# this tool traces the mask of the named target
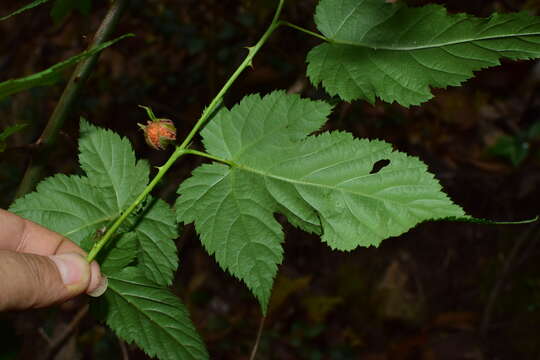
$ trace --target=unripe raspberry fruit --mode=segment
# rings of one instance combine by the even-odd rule
[[[157,119],[153,121],[148,121],[146,126],[138,123],[139,126],[144,132],[145,139],[147,144],[151,147],[157,150],[162,150],[166,148],[169,144],[173,143],[176,139],[176,129],[172,121],[168,119]]]
[[[166,146],[172,143],[176,140],[176,129],[173,122],[168,119],[157,119],[149,107],[139,105],[139,107],[145,109],[151,120],[148,121],[146,125],[138,124],[138,125],[144,132],[146,143],[151,147],[157,150],[162,150],[166,148]]]

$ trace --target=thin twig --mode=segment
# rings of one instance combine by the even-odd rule
[[[257,352],[261,337],[264,326],[265,321],[266,317],[262,315],[258,330],[257,335],[249,360],[254,360]]]
[[[527,241],[530,240],[530,235],[537,226],[536,223],[527,228],[515,242],[513,247],[503,266],[502,271],[499,276],[489,295],[486,307],[483,313],[480,329],[480,336],[485,337],[490,326],[495,304],[503,287],[514,265],[514,261]]]
[[[50,341],[50,346],[43,359],[48,360],[53,359],[67,339],[74,333],[79,324],[82,320],[88,313],[89,309],[89,305],[87,304],[78,311],[70,322],[64,330],[57,336]]]
[[[129,360],[129,353],[125,342],[119,338],[118,337],[118,342],[120,347],[122,356],[122,360]]]
[[[56,142],[56,138],[66,119],[85,82],[91,73],[96,63],[100,53],[98,53],[82,61],[78,65],[75,69],[58,102],[43,132],[35,144],[40,146],[39,151],[34,152],[34,158],[31,159],[26,171],[17,191],[16,197],[19,197],[31,191],[37,182],[41,179],[47,154]],[[89,49],[104,43],[110,36],[114,30],[123,11],[126,7],[128,0],[116,0],[112,4],[109,10],[95,34]]]

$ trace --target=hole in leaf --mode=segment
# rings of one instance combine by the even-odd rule
[[[374,174],[378,172],[383,168],[389,165],[390,164],[390,160],[386,159],[382,159],[374,163],[374,164],[369,174]]]

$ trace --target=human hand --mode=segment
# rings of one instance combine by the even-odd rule
[[[90,264],[85,259],[86,253],[74,243],[61,235],[4,210],[0,209],[0,311],[11,310],[18,310],[43,307],[62,302],[83,293],[93,296],[100,296],[107,289],[107,278],[101,275],[99,266],[95,261]]]

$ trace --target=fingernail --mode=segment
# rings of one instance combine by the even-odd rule
[[[100,282],[96,289],[91,292],[88,293],[89,296],[94,297],[98,297],[102,295],[106,290],[108,286],[108,278],[102,275]]]
[[[65,253],[67,254],[54,255],[49,257],[56,265],[61,276],[63,283],[67,286],[75,284],[81,281],[85,265],[85,259],[81,255],[74,253]]]

